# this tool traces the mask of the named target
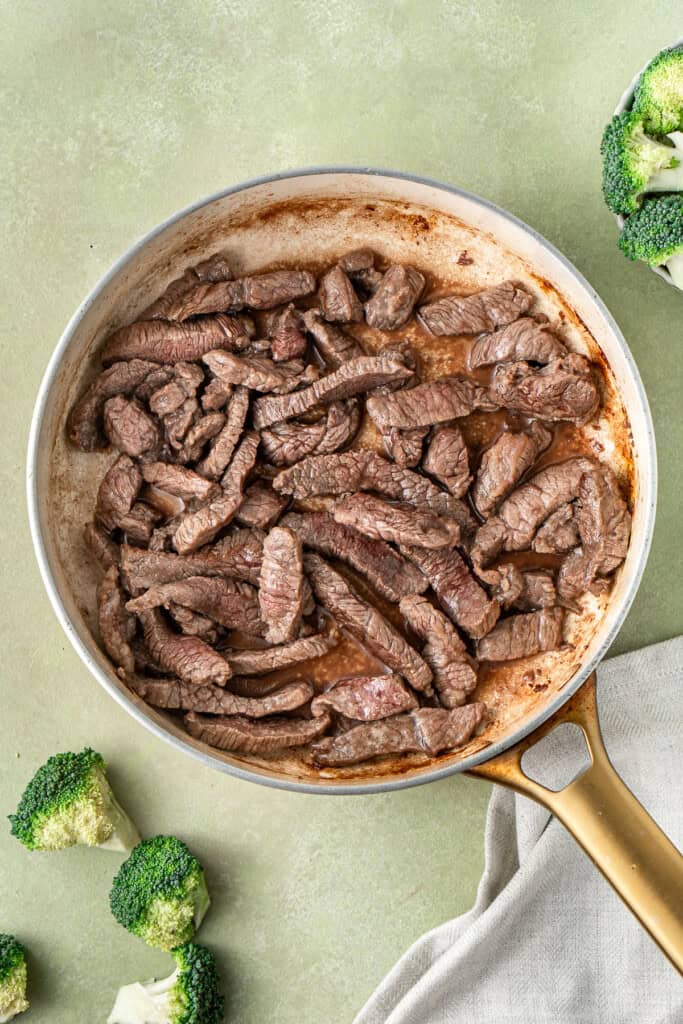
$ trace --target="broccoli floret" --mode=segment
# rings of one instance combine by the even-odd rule
[[[31,850],[56,850],[80,844],[121,851],[131,850],[140,840],[138,832],[115,798],[106,778],[106,765],[101,755],[87,748],[78,754],[69,752],[54,755],[38,770],[24,791],[15,814],[9,816],[12,834]]]
[[[619,246],[629,259],[646,261],[651,266],[659,266],[665,264],[676,286],[683,290],[683,195],[677,194],[646,199],[641,209],[626,220],[620,236]]]
[[[614,213],[627,214],[637,211],[643,196],[646,192],[683,190],[683,133],[672,133],[669,137],[673,145],[649,137],[645,134],[641,118],[633,112],[627,111],[614,117],[605,129],[601,146],[603,161],[603,193],[608,206]]]
[[[178,967],[167,979],[158,982],[136,983],[120,988],[107,1024],[147,1024],[152,1021],[162,1024],[218,1024],[223,1021],[224,1001],[219,989],[219,978],[213,954],[205,948],[190,942],[173,951],[173,955]]]
[[[26,998],[27,974],[24,948],[13,936],[6,934],[0,934],[0,1024],[4,1024],[28,1008],[29,1004]]]
[[[173,836],[158,836],[140,843],[121,867],[113,882],[110,894],[110,907],[115,918],[120,924],[152,946],[166,950],[170,950],[192,939],[210,904],[202,866],[183,842]]]
[[[634,109],[644,121],[646,130],[658,134],[664,134],[677,129],[683,129],[683,45],[660,52],[648,66],[642,74],[635,94]]]

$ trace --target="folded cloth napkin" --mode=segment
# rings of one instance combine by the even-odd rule
[[[485,867],[473,910],[438,927],[419,939],[393,968],[355,1020],[359,1024],[566,1024],[683,1024],[683,981],[590,861],[555,818],[532,801],[495,786],[488,810],[485,840]],[[598,672],[598,698],[601,723],[610,759],[631,789],[678,847],[683,847],[683,801],[681,797],[681,756],[683,752],[683,641],[682,637],[603,662]],[[575,775],[586,756],[577,751],[575,726],[561,726],[524,756],[524,770],[547,785],[572,756]]]

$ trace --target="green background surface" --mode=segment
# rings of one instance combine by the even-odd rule
[[[9,813],[37,764],[55,750],[93,745],[105,753],[120,797],[146,834],[175,830],[205,862],[215,901],[201,935],[217,952],[226,980],[229,1022],[347,1023],[391,964],[421,932],[470,907],[481,870],[487,785],[459,778],[397,794],[335,799],[270,791],[219,775],[183,757],[136,725],[89,677],[57,624],[37,573],[26,521],[23,478],[26,439],[34,397],[49,355],[76,305],[115,259],[157,222],[198,197],[251,176],[311,164],[370,164],[433,176],[481,194],[527,221],[564,251],[594,285],[618,320],[640,366],[653,409],[661,475],[657,529],[646,577],[615,647],[621,652],[681,632],[680,512],[683,429],[680,353],[682,299],[643,267],[629,264],[616,251],[616,226],[600,200],[599,135],[628,80],[647,59],[681,34],[675,4],[613,0],[567,3],[509,0],[400,2],[237,0],[233,2],[4,2],[0,3],[2,294],[1,450],[3,643],[0,719],[0,814]],[[120,929],[109,915],[106,895],[119,855],[83,850],[32,856],[0,828],[0,931],[16,932],[31,949],[31,1021],[53,1024],[105,1021],[118,984],[165,972],[169,961]]]

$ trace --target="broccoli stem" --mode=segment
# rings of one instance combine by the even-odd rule
[[[672,278],[674,285],[679,289],[683,291],[683,252],[675,255],[666,262],[666,266]]]
[[[195,929],[198,929],[210,905],[210,898],[206,884],[204,873],[202,871],[200,884],[198,888],[194,916]]]
[[[683,132],[673,132],[668,135],[674,146],[672,157],[676,162],[676,166],[659,170],[647,181],[646,192],[654,192],[683,191]]]
[[[170,976],[160,981],[151,981],[145,984],[135,983],[121,987],[118,991],[114,1006],[108,1018],[107,1024],[140,1024],[144,1021],[148,1024],[166,1024],[169,1020],[168,995],[174,986],[180,971],[176,969]]]
[[[109,838],[99,844],[100,848],[122,852],[129,852],[142,840],[134,824],[120,805],[106,781],[108,804],[107,814],[114,827],[113,831]]]

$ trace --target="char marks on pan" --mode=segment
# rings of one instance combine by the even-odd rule
[[[529,310],[535,298],[519,284],[511,281],[506,282],[469,296],[449,296],[421,306],[419,310],[419,318],[431,333],[437,335],[451,335],[474,334],[493,331],[514,321]]]
[[[314,717],[332,711],[351,719],[365,721],[372,721],[389,717],[418,707],[418,702],[414,695],[397,674],[384,674],[377,676],[356,676],[340,679],[329,689],[312,701],[311,708]]]

